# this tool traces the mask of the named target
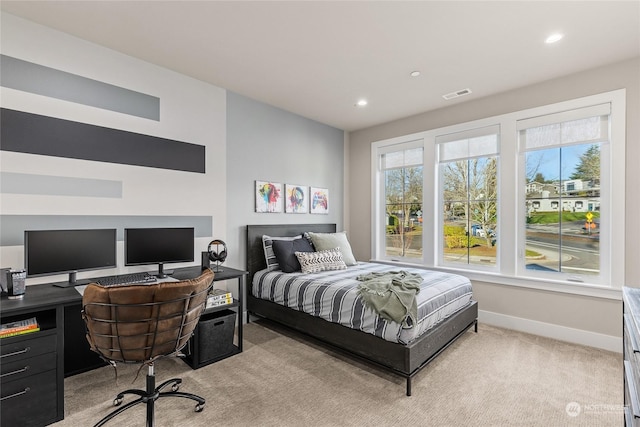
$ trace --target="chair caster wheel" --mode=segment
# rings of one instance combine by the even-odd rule
[[[123,398],[121,397],[117,398],[115,398],[113,402],[113,406],[118,406],[123,402]]]
[[[204,408],[205,404],[196,404],[195,408],[195,412],[202,412]]]

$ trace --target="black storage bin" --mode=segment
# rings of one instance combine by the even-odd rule
[[[189,344],[189,354],[185,361],[194,369],[219,360],[237,351],[237,347],[233,344],[235,327],[236,312],[228,309],[202,315],[199,323]]]

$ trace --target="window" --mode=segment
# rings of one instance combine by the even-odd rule
[[[475,280],[587,295],[612,297],[624,283],[625,241],[618,236],[625,236],[625,89],[614,91],[417,133],[409,136],[374,142],[372,146],[372,258],[459,272]]]
[[[380,164],[382,173],[384,197],[385,255],[394,258],[405,258],[422,259],[423,185],[423,146],[413,148],[410,144],[408,148],[397,147],[392,151],[383,153],[380,158]]]
[[[441,263],[463,265],[469,264],[495,266],[497,261],[498,238],[497,234],[498,220],[498,139],[499,129],[496,125],[491,127],[436,137],[439,162],[440,190],[442,221],[442,244]]]
[[[570,274],[574,280],[583,280],[584,275],[599,276],[601,262],[600,225],[608,220],[598,209],[601,203],[600,185],[603,171],[607,174],[608,167],[602,164],[601,150],[608,149],[610,104],[596,106],[524,120],[518,122],[520,151],[524,157],[525,183],[536,182],[544,184],[550,183],[559,188],[559,192],[542,191],[538,192],[526,192],[525,206],[526,210],[524,249],[526,270],[552,272]]]

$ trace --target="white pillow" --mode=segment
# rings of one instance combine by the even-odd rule
[[[266,269],[270,271],[279,270],[280,268],[278,261],[273,250],[272,245],[273,240],[277,240],[290,241],[302,238],[302,235],[295,236],[291,237],[275,237],[264,235],[262,237],[264,255],[265,253]]]
[[[323,271],[347,269],[347,267],[343,260],[342,253],[338,247],[333,249],[313,252],[294,252],[301,266],[302,273],[314,273]]]
[[[335,248],[339,248],[342,254],[345,265],[356,265],[357,262],[354,256],[349,242],[347,238],[346,232],[342,232],[332,233],[318,233],[310,232],[306,233],[310,238],[316,251],[321,251]]]

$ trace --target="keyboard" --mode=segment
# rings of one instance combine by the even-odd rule
[[[134,273],[119,275],[111,276],[107,276],[95,279],[95,283],[97,283],[103,286],[113,286],[127,284],[137,284],[152,283],[157,282],[157,278],[149,273],[144,272],[140,273]]]

